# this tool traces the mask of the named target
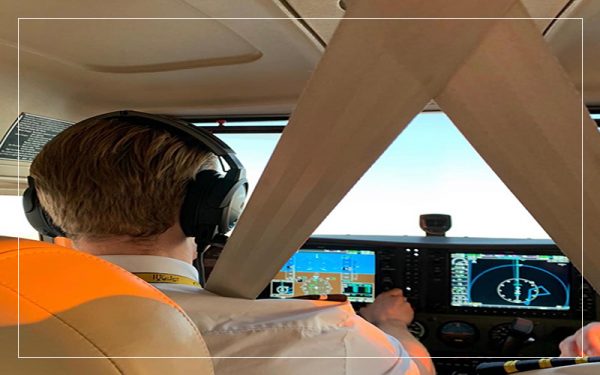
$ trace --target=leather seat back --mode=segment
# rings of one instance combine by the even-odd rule
[[[41,242],[0,237],[0,374],[170,374],[214,374],[208,350],[196,327],[178,305],[156,289],[128,272],[99,258],[77,251]],[[187,357],[181,359],[163,357]]]

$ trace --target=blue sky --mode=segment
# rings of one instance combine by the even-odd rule
[[[362,234],[423,235],[417,223],[419,215],[425,213],[445,213],[453,216],[453,228],[447,233],[451,236],[522,238],[549,238],[545,232],[477,153],[444,113],[420,113],[339,204],[315,232],[321,234]],[[266,134],[226,135],[220,136],[236,151],[246,167],[251,185],[255,185],[280,135]]]

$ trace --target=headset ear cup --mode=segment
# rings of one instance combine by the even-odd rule
[[[232,183],[229,180],[228,186],[223,187],[227,192],[224,198],[221,199],[221,203],[223,211],[219,228],[220,233],[226,233],[233,229],[238,220],[245,205],[248,189],[248,184],[246,179],[241,179]]]
[[[40,234],[51,237],[64,237],[66,234],[61,228],[55,225],[50,217],[41,206],[33,183],[33,179],[29,176],[29,186],[25,191],[23,195],[23,206],[26,218],[32,227],[37,230]]]
[[[189,237],[210,236],[211,238],[220,221],[220,209],[211,208],[208,203],[210,195],[222,177],[219,172],[212,170],[202,170],[195,176],[194,180],[190,181],[187,188],[186,195],[183,202],[180,215],[180,224],[185,235]]]
[[[203,170],[198,173],[193,181],[189,183],[185,199],[181,210],[180,223],[185,234],[190,237],[207,236],[211,237],[217,232],[223,234],[229,232],[238,220],[244,205],[248,189],[248,185],[245,178],[239,178],[228,174],[224,176],[219,172],[212,170]]]

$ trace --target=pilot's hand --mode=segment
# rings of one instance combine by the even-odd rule
[[[393,289],[382,293],[377,296],[374,303],[360,309],[360,315],[371,323],[377,326],[381,324],[390,324],[407,326],[411,323],[414,317],[414,312],[411,306],[407,301],[401,289]]]
[[[574,334],[568,337],[561,342],[559,346],[561,352],[561,356],[566,357],[591,356],[596,356],[600,355],[600,323],[591,323],[580,329]]]

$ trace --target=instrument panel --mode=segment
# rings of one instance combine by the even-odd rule
[[[361,236],[324,236],[310,238],[300,251],[283,267],[260,297],[267,298],[279,298],[310,294],[344,293],[357,309],[369,302],[380,292],[401,287],[415,311],[415,320],[408,329],[421,340],[433,357],[446,357],[434,360],[440,374],[470,374],[474,364],[492,357],[545,357],[558,355],[558,343],[588,321],[599,320],[597,304],[600,300],[589,284],[551,241],[472,238]],[[319,263],[319,257],[328,261]],[[277,288],[286,283],[283,289]]]
[[[415,320],[408,329],[421,340],[433,357],[445,357],[434,360],[439,374],[470,374],[475,363],[497,357],[545,357],[558,355],[558,343],[589,321],[600,320],[598,315],[600,299],[589,284],[551,241],[477,238],[365,236],[320,236],[311,238],[278,272],[259,298],[285,298],[317,294],[345,294],[356,309],[372,301],[380,292],[401,287],[415,311]]]
[[[394,288],[401,288],[417,312],[446,313],[576,319],[596,319],[596,294],[591,292],[591,287],[551,241],[431,237],[345,236],[313,237],[282,267],[261,297],[266,298],[286,298],[310,294],[346,294],[352,303],[370,303],[378,293]]]

